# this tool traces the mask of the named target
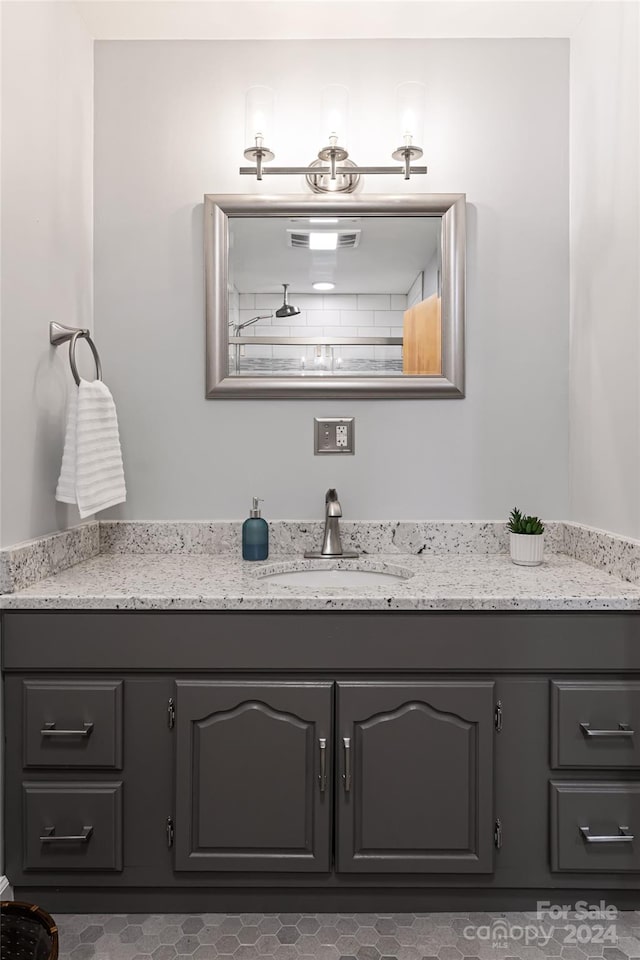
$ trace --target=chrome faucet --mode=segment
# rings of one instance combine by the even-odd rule
[[[339,518],[343,515],[336,489],[331,488],[326,492],[325,503],[325,526],[322,547],[321,551],[308,551],[304,553],[305,558],[323,558],[327,559],[338,558],[355,558],[359,556],[356,551],[343,551],[339,526]]]

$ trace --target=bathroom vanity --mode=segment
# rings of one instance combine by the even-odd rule
[[[342,542],[362,555],[356,560],[303,560],[302,553],[322,539],[322,524],[271,524],[272,559],[262,564],[240,560],[240,525],[106,524],[62,535],[73,565],[38,582],[23,582],[62,550],[58,541],[13,555],[16,589],[0,597],[4,673],[6,870],[17,896],[62,911],[324,910],[505,909],[602,897],[637,910],[640,894],[640,587],[593,565],[604,554],[610,569],[620,546],[567,525],[549,525],[547,559],[541,568],[518,568],[508,560],[502,525],[344,524]],[[588,549],[592,565],[574,559]]]
[[[222,558],[98,557],[4,600],[3,625],[6,733],[6,863],[17,896],[62,910],[345,909],[516,908],[542,899],[608,897],[620,907],[639,907],[640,867],[640,589],[559,556],[533,577],[565,577],[571,611],[537,610],[531,596],[503,598],[502,609],[438,609],[432,597],[430,609],[390,609],[392,601],[409,606],[419,575],[399,586],[362,589],[368,609],[347,609],[355,598],[315,590],[303,610],[304,589],[267,587],[234,560],[225,577]],[[457,559],[483,574],[475,589],[480,604],[492,569],[507,578],[523,576],[503,556]],[[447,577],[447,558],[402,558],[435,585]],[[132,569],[149,582],[170,563],[174,565],[163,596],[142,598]],[[221,575],[208,592],[194,597],[188,574],[216,561]],[[579,597],[600,576],[611,583],[606,599]],[[249,610],[243,611],[228,584],[236,578],[252,578],[239,589]],[[129,581],[114,586],[115,571]]]

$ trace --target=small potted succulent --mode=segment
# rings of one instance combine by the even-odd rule
[[[514,508],[511,512],[507,526],[510,532],[510,551],[511,559],[515,564],[529,566],[539,565],[543,562],[544,542],[544,525],[538,517],[524,515],[519,509]]]

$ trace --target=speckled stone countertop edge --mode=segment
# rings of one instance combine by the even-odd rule
[[[577,598],[490,598],[468,597],[425,599],[390,598],[384,601],[376,601],[369,597],[347,596],[343,598],[295,597],[275,599],[226,597],[213,599],[208,597],[188,598],[178,600],[154,597],[135,596],[127,599],[103,597],[78,598],[65,602],[52,604],[48,599],[20,600],[5,604],[0,597],[0,609],[8,611],[50,611],[62,612],[91,611],[204,612],[228,611],[239,612],[291,611],[326,612],[334,611],[405,612],[449,611],[454,612],[482,611],[503,612],[640,612],[640,598],[605,597]]]
[[[396,554],[352,560],[316,561],[316,569],[358,569],[399,574],[397,583],[359,586],[291,586],[268,580],[267,573],[309,569],[309,563],[296,556],[251,565],[233,556],[103,555],[78,565],[15,594],[0,597],[0,606],[5,610],[355,610],[383,611],[396,610],[640,610],[640,587],[562,555],[550,555],[542,567],[515,567],[504,555],[439,555],[421,556]]]

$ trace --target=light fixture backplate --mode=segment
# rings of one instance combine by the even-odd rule
[[[332,181],[329,174],[315,174],[311,173],[306,175],[306,180],[311,190],[315,193],[353,193],[357,188],[361,179],[359,174],[344,174],[340,173],[336,174],[336,179]],[[319,158],[309,164],[309,168],[318,167],[322,167],[326,168],[326,161]],[[349,159],[343,159],[339,161],[341,167],[356,167],[357,165]]]

